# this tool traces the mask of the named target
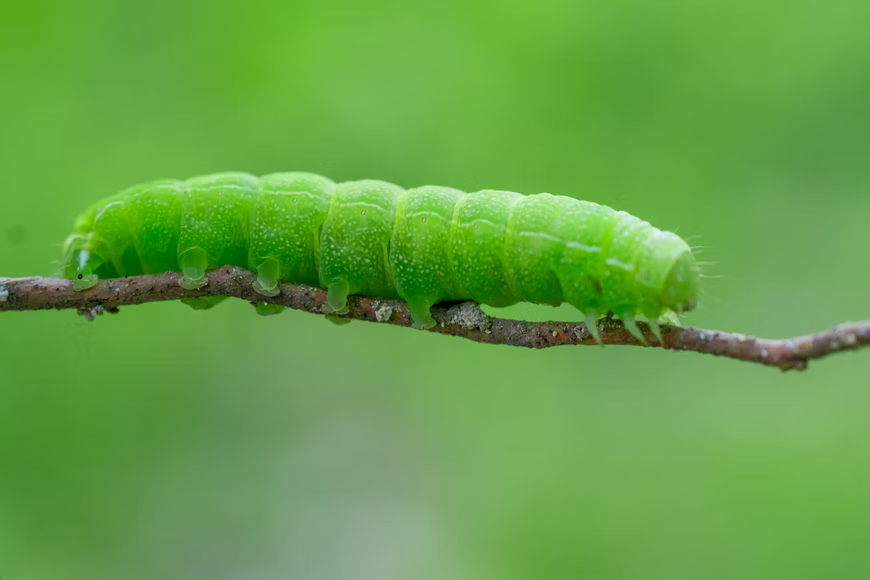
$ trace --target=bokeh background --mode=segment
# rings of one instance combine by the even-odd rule
[[[870,352],[849,353],[818,362],[802,375],[694,354],[635,348],[562,348],[539,352],[491,346],[363,322],[337,327],[315,315],[293,312],[262,319],[246,303],[236,300],[204,313],[173,302],[128,308],[90,324],[70,311],[0,314],[0,575],[5,579],[407,579],[610,578],[677,579],[870,578]],[[844,321],[870,318],[870,227],[870,4],[861,0],[717,0],[710,2],[397,2],[67,2],[3,2],[0,20],[0,276],[50,275],[76,213],[100,197],[141,181],[227,170],[320,172],[338,181],[370,177],[410,186],[428,184],[559,193],[612,205],[691,238],[710,263],[702,305],[686,323],[777,338],[816,330]],[[571,309],[515,307],[507,314],[538,318],[573,317]]]

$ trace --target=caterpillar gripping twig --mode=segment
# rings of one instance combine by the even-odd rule
[[[512,192],[488,190],[468,194],[447,187],[427,186],[406,190],[382,181],[367,180],[335,184],[322,176],[306,173],[276,173],[259,178],[245,173],[225,173],[181,181],[163,180],[137,186],[97,203],[80,216],[64,245],[63,273],[80,291],[94,286],[99,279],[172,271],[184,273],[179,284],[190,290],[207,285],[206,271],[232,264],[258,273],[253,288],[265,298],[279,293],[279,280],[327,288],[329,308],[335,315],[344,313],[349,294],[405,299],[409,306],[416,326],[427,328],[434,324],[429,308],[440,301],[468,300],[499,307],[522,301],[555,305],[567,302],[582,311],[589,323],[608,311],[623,319],[627,329],[642,337],[634,322],[636,315],[646,316],[655,331],[657,318],[668,311],[684,312],[696,306],[700,274],[691,249],[677,234],[661,231],[631,215],[595,203],[547,194],[525,196]],[[207,297],[191,300],[194,307],[209,307],[221,298]]]

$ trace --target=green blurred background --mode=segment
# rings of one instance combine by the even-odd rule
[[[201,578],[216,579],[841,578],[870,578],[870,352],[850,353],[815,363],[802,375],[696,354],[618,347],[525,351],[366,323],[338,327],[305,312],[260,318],[246,302],[234,301],[202,313],[173,302],[128,308],[90,324],[70,311],[0,314],[0,576],[8,580]],[[870,318],[867,248],[870,243],[870,4],[862,0],[538,2],[330,2],[6,2],[0,16],[0,172],[0,276],[50,275],[76,213],[100,197],[141,181],[229,170],[319,172],[337,181],[370,177],[410,186],[433,183],[471,191],[486,188],[571,195],[621,208],[705,246],[699,259],[712,262],[701,307],[685,319],[688,324],[775,337],[811,332],[842,321]],[[509,315],[543,318],[574,316],[570,309],[515,307]]]

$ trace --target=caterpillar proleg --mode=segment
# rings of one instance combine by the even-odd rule
[[[243,173],[224,173],[185,180],[161,180],[133,187],[93,205],[78,218],[64,245],[63,272],[79,291],[94,286],[99,279],[169,271],[183,272],[180,285],[191,290],[208,284],[206,271],[229,264],[256,272],[255,290],[267,298],[279,294],[279,280],[327,288],[329,311],[344,314],[348,295],[357,294],[406,300],[417,327],[428,328],[435,324],[429,309],[440,301],[472,300],[497,307],[526,302],[556,305],[566,302],[584,312],[590,331],[597,335],[595,321],[608,310],[624,320],[626,328],[639,336],[634,320],[639,313],[652,323],[668,311],[684,312],[696,306],[700,274],[688,244],[674,233],[662,231],[627,213],[588,201],[543,193],[529,196],[491,189],[468,194],[448,187],[426,186],[406,190],[384,181],[368,180],[338,183],[311,173],[277,173],[259,177]],[[192,300],[192,306],[208,307],[214,300]]]

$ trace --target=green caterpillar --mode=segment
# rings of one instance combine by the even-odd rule
[[[368,180],[340,183],[309,173],[277,173],[258,178],[244,173],[225,173],[185,180],[162,180],[132,187],[91,207],[78,218],[64,245],[63,275],[74,280],[74,287],[82,291],[95,285],[99,279],[169,271],[183,272],[180,284],[188,290],[207,285],[206,271],[229,263],[256,272],[255,290],[266,297],[279,294],[279,280],[328,288],[327,308],[336,315],[345,313],[347,295],[357,294],[406,300],[416,326],[427,329],[435,324],[429,308],[440,301],[471,300],[501,308],[521,301],[554,305],[567,302],[582,311],[597,340],[596,320],[608,310],[621,317],[629,330],[639,335],[634,316],[643,314],[657,333],[656,319],[668,311],[683,312],[696,306],[700,274],[689,245],[675,234],[659,230],[632,215],[593,203],[545,193],[527,196],[505,191],[486,190],[468,194],[448,187],[427,186],[406,190],[387,182]]]

